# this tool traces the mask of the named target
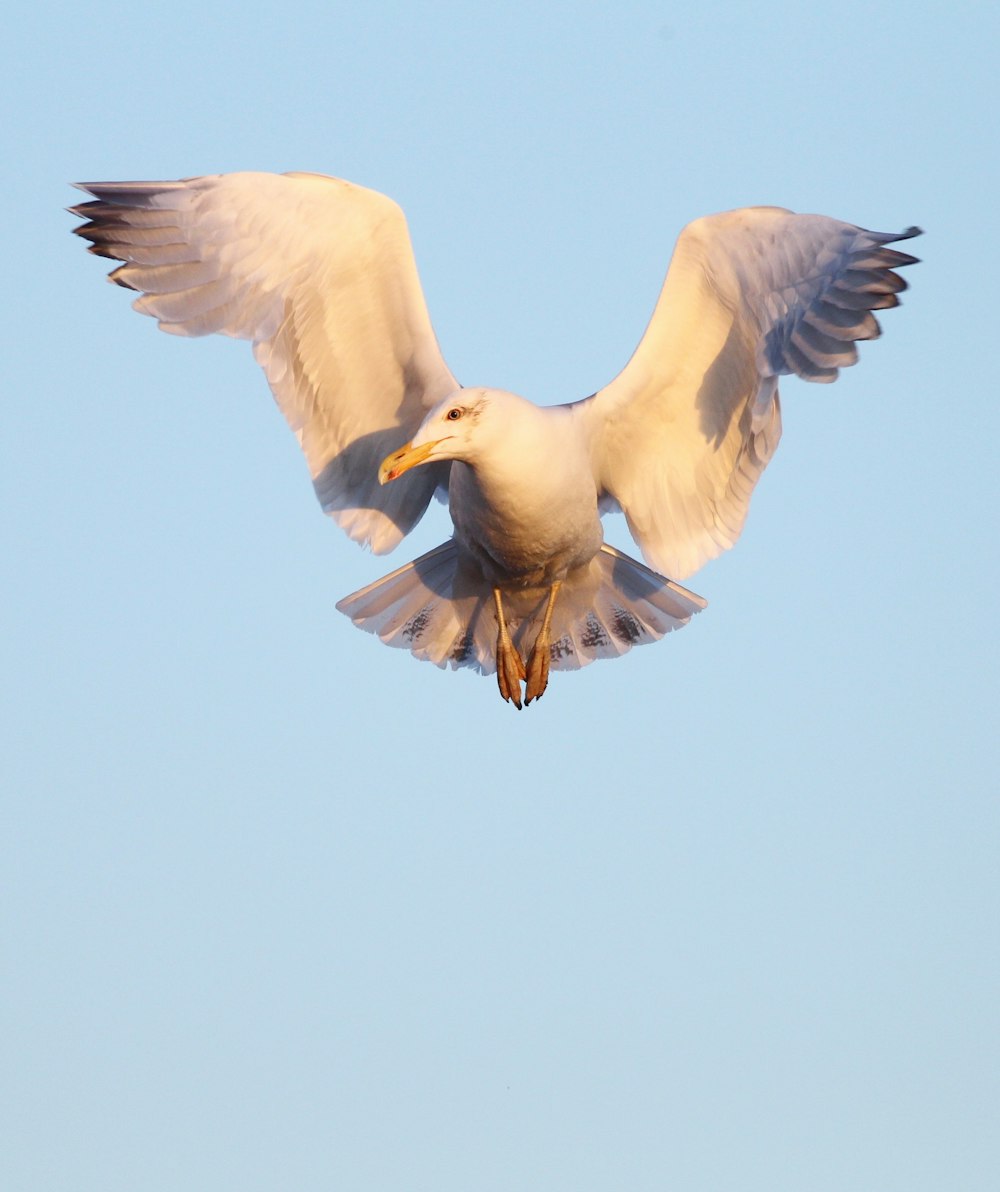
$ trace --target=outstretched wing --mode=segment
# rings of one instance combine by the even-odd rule
[[[158,320],[162,330],[193,337],[215,332],[250,340],[278,403],[304,450],[320,502],[352,538],[380,553],[390,550],[420,519],[436,486],[447,481],[447,464],[417,469],[390,486],[378,485],[378,463],[412,436],[428,408],[459,387],[440,354],[427,311],[402,210],[385,196],[341,180],[313,174],[239,173],[175,181],[79,184],[97,199],[70,209],[88,221],[74,231],[92,242],[90,251],[125,263],[109,275],[119,284],[141,292],[133,308]]]
[[[735,543],[742,529],[753,488],[777,447],[781,429],[777,377],[791,372],[811,381],[830,382],[857,359],[856,340],[876,338],[881,331],[871,311],[893,307],[906,284],[893,270],[917,260],[885,245],[920,234],[916,227],[897,234],[874,233],[821,215],[799,215],[774,207],[756,207],[703,217],[683,230],[648,329],[628,365],[611,384],[574,407],[587,426],[599,489],[606,503],[620,506],[647,561],[664,574],[681,579]]]

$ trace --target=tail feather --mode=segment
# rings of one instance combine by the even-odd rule
[[[410,563],[341,600],[337,605],[358,627],[376,634],[387,645],[409,649],[415,656],[443,667],[472,667],[485,674],[494,674],[497,627],[491,588],[452,539]],[[551,627],[551,669],[578,669],[596,659],[617,657],[636,645],[653,641],[684,624],[707,603],[700,597],[605,544],[589,564],[569,574],[559,590]],[[544,616],[547,589],[504,592],[503,601],[511,636],[524,658],[529,653]]]

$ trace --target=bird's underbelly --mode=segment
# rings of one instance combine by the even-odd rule
[[[589,562],[601,547],[603,532],[597,510],[596,495],[586,490],[578,493],[561,490],[539,493],[537,488],[521,493],[503,493],[499,498],[483,490],[467,470],[453,467],[449,502],[457,539],[479,566],[488,582],[501,588],[518,589],[547,586],[563,578],[570,571]]]

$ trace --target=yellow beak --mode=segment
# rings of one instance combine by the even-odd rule
[[[404,444],[401,448],[387,456],[381,463],[378,474],[379,482],[383,485],[396,479],[409,470],[425,462],[442,440],[438,440],[413,447],[411,443]]]

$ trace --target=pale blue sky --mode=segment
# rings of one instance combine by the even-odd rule
[[[997,726],[996,192],[997,8],[985,4],[579,5],[122,3],[23,10],[4,37],[6,240],[2,583],[4,592],[4,1039],[1,1186],[14,1192],[661,1192],[991,1192],[1000,1185]],[[769,202],[889,230],[924,226],[904,305],[834,387],[784,384],[785,436],[736,549],[688,581],[710,605],[687,629],[621,660],[554,677],[545,699],[519,715],[499,701],[492,678],[435,670],[354,630],[334,602],[448,535],[442,508],[389,561],[361,553],[318,511],[303,463],[244,344],[161,336],[69,234],[72,179],[170,177],[235,169],[330,171],[391,194],[406,210],[435,328],[455,375],[549,402],[583,397],[619,371],[643,331],[679,228],[699,213]]]

